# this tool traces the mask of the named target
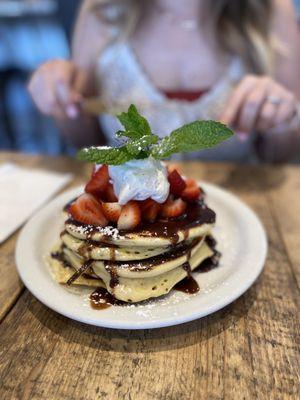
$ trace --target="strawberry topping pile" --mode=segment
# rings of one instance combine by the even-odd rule
[[[149,198],[143,201],[130,201],[123,206],[119,204],[110,179],[107,165],[103,165],[99,168],[94,168],[91,178],[85,187],[85,193],[78,197],[71,205],[68,211],[75,220],[87,224],[104,227],[115,223],[120,230],[131,230],[139,226],[143,221],[148,222],[154,222],[159,218],[167,219],[179,217],[185,213],[188,203],[196,202],[203,194],[194,179],[184,179],[176,167],[168,166],[168,179],[170,186],[170,192],[166,201],[162,205]]]

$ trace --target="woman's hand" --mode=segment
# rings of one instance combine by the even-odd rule
[[[219,119],[224,123],[231,126],[244,137],[248,134],[255,130],[262,133],[274,130],[286,130],[290,122],[294,121],[297,113],[297,100],[294,94],[269,77],[263,76],[247,75],[238,85],[230,99],[223,114]]]
[[[28,89],[38,109],[45,114],[53,117],[57,119],[62,119],[69,118],[74,119],[79,115],[80,109],[80,102],[87,84],[87,76],[85,72],[77,68],[73,62],[64,60],[53,60],[41,65],[33,74],[29,82]]]

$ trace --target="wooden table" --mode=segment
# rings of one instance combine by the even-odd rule
[[[44,306],[27,291],[19,280],[15,269],[14,254],[17,233],[0,246],[0,311],[1,315],[0,340],[0,399],[51,399],[60,400],[72,399],[81,400],[108,399],[148,400],[223,399],[298,399],[300,391],[299,378],[299,347],[300,219],[300,168],[296,166],[256,167],[221,164],[186,163],[183,168],[187,174],[215,183],[234,192],[255,210],[266,227],[269,243],[269,252],[264,272],[254,285],[241,298],[217,313],[193,322],[169,328],[139,331],[108,330],[81,324],[63,317]],[[87,176],[88,168],[70,159],[62,158],[31,157],[22,155],[0,153],[0,163],[9,160],[27,166],[66,172],[71,171],[77,176],[74,185]]]

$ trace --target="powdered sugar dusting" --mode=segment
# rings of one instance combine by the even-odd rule
[[[71,223],[69,224],[68,225],[68,230],[69,228],[72,232],[77,233],[83,235],[90,235],[95,233],[99,233],[103,235],[104,236],[110,237],[114,239],[120,239],[120,235],[118,229],[112,226],[100,227],[101,226],[88,225],[84,225],[76,226]]]

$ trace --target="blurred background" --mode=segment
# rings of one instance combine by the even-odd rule
[[[48,59],[69,57],[70,38],[74,19],[81,0],[0,0],[0,148],[31,153],[59,154],[72,152],[71,147],[67,146],[51,119],[41,115],[36,109],[27,92],[26,85],[29,77],[33,70]]]
[[[74,20],[81,0],[0,0],[0,149],[7,149],[32,153],[57,154],[65,153],[70,154],[74,151],[59,134],[54,122],[37,111],[27,92],[26,86],[29,76],[36,67],[47,60],[55,58],[68,58],[70,50],[70,40]],[[300,5],[300,0],[295,1],[299,17]]]

